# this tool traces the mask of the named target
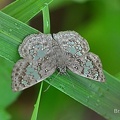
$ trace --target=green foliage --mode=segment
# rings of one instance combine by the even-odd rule
[[[9,62],[16,62],[19,58],[17,50],[18,46],[22,42],[23,38],[29,34],[34,33],[38,33],[38,31],[22,22],[27,22],[34,16],[40,12],[45,6],[44,2],[38,4],[41,6],[36,6],[38,2],[39,0],[34,1],[34,4],[27,0],[24,5],[21,4],[21,0],[17,0],[12,4],[2,10],[4,12],[0,12],[0,56],[10,61],[6,61],[1,59],[1,66],[4,65],[0,69],[0,74],[2,75],[0,79],[0,89],[6,93],[7,97],[9,97],[8,101],[6,100],[7,98],[0,99],[0,104],[4,106],[0,109],[2,110],[12,103],[15,100],[19,93],[10,93],[10,79],[12,67],[14,65]],[[68,71],[70,76],[65,75],[61,76],[60,75],[56,77],[57,72],[45,81],[72,98],[77,101],[88,107],[101,115],[105,118],[111,120],[119,120],[119,114],[114,114],[114,109],[120,109],[120,105],[119,101],[120,97],[119,93],[120,89],[120,80],[111,75],[107,72],[105,72],[106,82],[104,83],[100,83],[93,81],[87,79],[79,76]],[[103,5],[103,11],[99,12],[98,16],[85,26],[86,25],[77,25],[75,29],[79,31],[84,30],[80,33],[89,38],[90,45],[93,51],[97,51],[101,57],[105,67],[107,71],[115,75],[119,72],[119,60],[120,56],[119,51],[119,34],[115,32],[115,28],[120,31],[119,27],[115,26],[111,24],[111,30],[107,26],[109,21],[110,23],[114,22],[119,23],[119,19],[115,19],[114,18],[116,16],[120,18],[119,13],[116,13],[117,4],[110,4],[109,2],[103,2],[97,2]],[[66,21],[70,21],[70,17],[66,16]],[[7,70],[6,75],[7,78],[3,77],[6,70]],[[52,1],[51,0],[47,0],[48,4]],[[12,11],[15,7],[17,9],[14,12]],[[46,25],[47,30],[43,29],[48,33],[48,29]],[[96,2],[94,2],[94,6],[97,6]],[[112,20],[111,15],[112,14],[114,16]],[[102,38],[98,38],[97,36],[102,36]],[[1,91],[0,96],[4,94]],[[29,4],[31,7],[26,8]],[[92,33],[88,33],[90,28],[91,32]],[[102,45],[106,46],[102,49]],[[7,116],[5,113],[1,115]],[[109,4],[110,7],[105,7]],[[113,41],[110,41],[112,36]],[[69,14],[73,17],[75,15]],[[111,10],[111,14],[108,13]],[[53,81],[50,79],[56,79]],[[4,89],[4,87],[7,88],[9,89]],[[98,13],[99,6],[97,10]],[[22,14],[19,14],[19,10],[20,12]],[[119,74],[117,76],[119,79]],[[111,68],[109,67],[111,64]],[[96,50],[99,49],[100,51]],[[71,10],[74,11],[74,9]]]
[[[20,93],[19,92],[17,93],[13,93],[11,89],[11,70],[12,66],[10,62],[5,60],[2,58],[0,58],[0,120],[8,120],[10,117],[10,115],[5,111],[6,107],[10,105],[11,103],[15,101]]]
[[[7,16],[9,15],[2,13],[4,12],[0,12],[0,17],[1,15],[0,22],[1,26],[0,39],[1,39],[0,42],[0,55],[4,57],[4,58],[9,60],[10,61],[16,62],[19,58],[18,56],[18,52],[17,50],[20,43],[22,42],[23,38],[29,34],[34,33],[38,33],[38,31],[33,28],[32,28],[24,23],[22,23],[22,22],[15,19],[10,16]]]
[[[52,1],[54,0],[40,0],[42,1],[36,0],[30,0],[26,2],[27,1],[21,0],[20,0],[13,2],[13,3],[6,7],[2,10],[5,14],[6,13],[11,16],[25,23],[35,16],[37,14],[47,5]]]

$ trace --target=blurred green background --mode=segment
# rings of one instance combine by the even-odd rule
[[[70,30],[74,30],[78,32],[85,38],[86,38],[90,46],[92,52],[100,56],[103,66],[104,70],[115,76],[119,76],[120,62],[120,5],[120,0],[116,0],[112,1],[108,0],[54,0],[50,5],[51,27],[51,33],[55,33],[61,31]],[[82,105],[68,96],[59,91],[51,86],[48,91],[42,93],[42,97],[38,116],[38,120],[97,120],[106,120],[100,116],[96,113]],[[12,65],[7,61],[0,57],[0,84],[5,88],[4,92],[1,87],[0,89],[3,91],[0,91],[1,96],[5,99],[8,99],[8,103],[9,107],[7,107],[7,111],[11,116],[11,120],[30,120],[30,119],[38,93],[38,91],[40,84],[34,86],[28,89],[24,90],[14,103],[12,103],[14,99],[20,93],[13,93],[11,90],[11,78],[10,78],[13,65]],[[43,15],[39,14],[30,21],[29,25],[43,32],[43,27],[42,16]],[[1,9],[12,1],[8,0],[0,0],[0,7]],[[47,88],[48,85],[45,81],[43,91]],[[12,92],[8,94],[6,92],[8,89]],[[4,105],[4,99],[2,103],[0,103],[0,106]],[[11,98],[11,94],[13,94],[14,94],[14,98]],[[8,114],[4,112],[3,114]]]

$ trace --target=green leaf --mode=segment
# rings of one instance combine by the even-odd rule
[[[38,33],[38,31],[31,27],[11,17],[7,15],[2,12],[0,12],[0,56],[3,56],[4,58],[14,62],[18,60],[19,59],[18,55],[18,51],[17,50],[20,43],[22,42],[23,38],[29,34],[36,33]]]
[[[49,32],[50,34],[50,20],[49,9],[47,5],[42,11],[43,13],[43,27],[44,33],[48,34]]]
[[[114,77],[112,76],[108,73],[104,71],[104,73],[106,77],[106,82],[104,83],[102,83],[90,80],[87,79],[77,75],[69,71],[68,72],[69,76],[65,75],[64,75],[57,77],[56,76],[58,73],[55,74],[49,79],[46,81],[58,89],[84,105],[95,111],[107,119],[118,120],[119,120],[119,114],[115,114],[114,111],[114,109],[118,109],[119,111],[120,105],[119,101],[120,97],[120,93],[119,95],[120,87],[120,81]],[[55,81],[52,81],[53,80]]]
[[[117,120],[119,120],[119,114],[115,114],[114,111],[114,109],[119,109],[120,107],[119,101],[120,95],[119,93],[120,89],[120,81],[106,72],[104,72],[106,77],[106,81],[105,83],[101,83],[84,78],[72,73],[69,70],[68,72],[70,76],[64,75],[60,75],[56,77],[56,72],[51,78],[45,81],[50,82],[51,86],[52,85],[58,89],[71,97],[77,101],[81,103],[95,111],[101,115],[108,119]],[[10,44],[10,49],[5,51],[5,49],[1,52],[2,48],[0,51],[0,54],[5,58],[15,61],[18,59],[18,56],[16,56],[17,52],[17,47],[18,47],[20,43],[26,35],[31,33],[35,33],[38,31],[13,18],[1,12],[0,13],[0,17],[1,15],[2,19],[0,19],[0,24],[5,26],[4,27],[0,28],[2,37],[2,40],[0,37],[0,41],[2,41],[4,44],[4,46],[8,46]],[[23,26],[19,29],[21,30],[16,31],[16,28],[15,23],[20,26]],[[10,29],[13,25],[12,32],[11,32],[7,29]],[[51,80],[53,76],[54,81],[51,81]],[[0,42],[0,49],[2,47]],[[6,54],[2,54],[4,53],[4,50]],[[9,41],[8,42],[3,42],[5,41]]]
[[[26,2],[27,1],[22,0],[18,0],[14,2],[3,9],[2,10],[3,12],[21,21],[25,23],[27,22],[37,14],[47,5],[53,1],[54,0],[30,0]]]
[[[14,64],[12,64],[8,61],[3,60],[3,58],[0,58],[0,109],[4,109],[14,101],[15,101],[18,96],[20,93],[21,92],[16,93],[12,91],[11,86],[11,72],[13,65]],[[7,74],[6,72],[7,70]]]
[[[8,120],[10,119],[10,115],[3,109],[7,109],[5,108],[7,107],[15,101],[16,101],[17,97],[19,96],[20,92],[15,93],[15,92],[12,91],[11,86],[11,72],[13,65],[14,64],[12,64],[8,61],[7,61],[0,57],[0,120]]]
[[[36,103],[34,106],[34,109],[32,115],[31,120],[37,120],[38,110],[39,110],[39,106],[41,99],[41,95],[43,86],[43,82],[42,80],[41,84],[38,96]]]

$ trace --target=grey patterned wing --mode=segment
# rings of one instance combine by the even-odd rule
[[[90,52],[88,53],[87,53],[83,56],[75,58],[74,58],[72,54],[69,54],[68,61],[69,63],[67,67],[72,71],[72,72],[84,77],[94,80],[98,81],[103,82],[105,81],[105,77],[102,70],[102,65],[100,60],[98,56]]]
[[[65,31],[61,32],[56,33],[58,34],[53,34],[53,38],[57,41],[62,50],[65,50],[63,51],[68,52],[72,54],[72,55],[76,55],[81,56],[88,52],[90,48],[89,47],[88,42],[76,32],[74,31]]]
[[[51,35],[49,34],[45,34],[41,33],[39,34],[32,34],[26,37],[23,41],[21,45],[20,45],[18,50],[21,57],[26,58],[26,57],[30,59],[37,60],[40,58],[42,58],[47,54],[49,54],[50,50],[52,47],[52,39],[53,39]]]
[[[43,60],[39,59],[38,61],[30,61],[27,59],[22,59],[18,61],[15,65],[13,69],[12,76],[12,87],[13,91],[20,91],[25,89],[36,84],[36,83],[40,82],[48,77],[53,74],[56,68],[56,66],[54,60],[52,62],[50,58],[49,60],[49,56],[46,55]]]

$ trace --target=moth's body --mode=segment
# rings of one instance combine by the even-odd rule
[[[20,45],[18,50],[20,55],[23,59],[20,59],[15,65],[13,69],[12,76],[12,87],[13,91],[20,91],[25,89],[47,78],[54,73],[56,69],[62,74],[65,74],[67,69],[71,70],[74,73],[87,78],[97,81],[104,82],[105,80],[104,73],[103,75],[102,69],[102,65],[100,60],[98,56],[90,52],[89,51],[89,46],[86,40],[77,33],[74,31],[63,31],[65,32],[60,32],[52,35],[50,34],[42,34],[44,33],[36,34],[32,34],[28,36],[24,39],[22,44]]]
[[[53,47],[53,51],[55,55],[56,67],[59,73],[61,74],[65,74],[66,72],[66,68],[68,63],[67,58],[66,52],[61,49],[60,46],[60,45],[57,41],[53,40],[53,43],[56,45],[53,45],[52,49]]]

